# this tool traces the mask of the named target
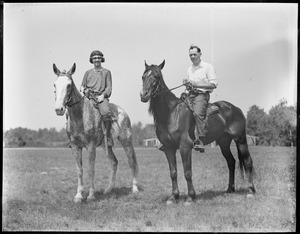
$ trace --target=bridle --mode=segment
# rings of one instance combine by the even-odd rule
[[[170,89],[161,91],[162,92],[157,92],[160,84],[160,78],[156,79],[158,78],[155,78],[156,80],[155,84],[156,86],[155,90],[151,93],[151,95],[153,98],[156,97],[156,96],[166,92],[170,92],[170,91],[174,90],[183,86],[185,86],[185,84],[180,85]],[[146,71],[145,72],[146,74]]]
[[[76,101],[73,103],[71,103],[72,99],[72,95],[74,91],[74,83],[72,77],[67,73],[63,72],[59,75],[62,76],[60,75],[66,76],[71,79],[72,83],[71,91],[68,96],[69,96],[68,101],[65,102],[65,106],[67,107],[71,107],[79,103],[83,100],[84,96],[81,97],[80,100]]]

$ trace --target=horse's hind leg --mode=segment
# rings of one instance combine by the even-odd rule
[[[115,187],[116,175],[117,170],[118,162],[117,158],[116,158],[111,146],[109,146],[108,149],[107,155],[111,163],[112,169],[112,170],[108,187],[105,189],[104,194],[111,192],[111,190]]]
[[[245,169],[246,175],[248,179],[249,187],[249,193],[255,193],[254,182],[253,184],[254,170],[253,163],[250,154],[247,143],[246,136],[245,136],[241,139],[236,141],[237,148],[240,165],[241,174],[243,175],[243,169]]]
[[[229,170],[229,182],[227,192],[231,193],[234,192],[235,192],[235,160],[232,154],[230,149],[230,145],[232,140],[231,136],[229,134],[225,133],[217,142],[219,145],[221,149],[221,151],[227,162],[227,163]]]
[[[128,159],[128,162],[131,169],[133,178],[132,187],[132,192],[134,193],[138,193],[139,191],[137,185],[138,167],[135,151],[132,145],[133,144],[124,144],[123,147],[125,152]]]

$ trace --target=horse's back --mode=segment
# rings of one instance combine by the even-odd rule
[[[233,139],[237,139],[244,136],[245,135],[246,127],[246,119],[241,109],[229,102],[225,101],[218,101],[211,104],[218,106],[219,110],[219,111],[218,115],[212,115],[213,118],[209,118],[209,123],[216,122],[217,119],[220,124],[218,125],[223,128],[222,125],[224,126],[224,131],[228,133],[232,136]]]
[[[120,124],[123,121],[129,121],[130,126],[131,125],[129,116],[125,110],[121,107],[113,103],[109,103],[109,106],[113,116],[113,118],[117,119]]]
[[[113,121],[112,126],[113,132],[113,136],[114,138],[118,138],[122,144],[126,144],[131,143],[132,133],[131,122],[129,116],[125,110],[121,107],[113,103],[109,103],[110,111],[111,109],[113,117],[112,115]]]
[[[212,106],[217,106],[219,109],[220,114],[224,117],[237,117],[242,118],[244,119],[245,117],[241,109],[238,107],[227,101],[222,101],[224,100],[220,101],[219,101],[211,103]]]

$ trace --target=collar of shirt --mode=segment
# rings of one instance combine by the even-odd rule
[[[199,68],[203,68],[203,64],[202,60],[201,60],[199,65],[197,66],[193,65],[195,64],[192,65],[193,69],[195,69],[195,70]]]

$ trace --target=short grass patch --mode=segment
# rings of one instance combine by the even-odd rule
[[[207,148],[205,154],[193,153],[193,182],[197,194],[195,203],[190,206],[185,206],[184,201],[187,192],[187,188],[180,156],[177,154],[178,174],[178,183],[181,194],[179,203],[167,206],[166,201],[171,194],[171,182],[167,160],[163,153],[156,149],[144,148],[136,148],[140,174],[138,178],[140,193],[136,195],[131,194],[131,173],[124,151],[116,147],[115,151],[119,164],[115,189],[108,195],[103,194],[104,189],[108,184],[110,172],[110,164],[102,149],[97,149],[95,185],[96,189],[96,201],[87,203],[75,204],[73,200],[76,193],[77,183],[75,161],[69,149],[4,149],[3,162],[3,196],[2,231],[32,231],[51,230],[74,231],[78,230],[103,231],[157,231],[228,232],[253,232],[275,231],[286,232],[295,231],[295,220],[296,200],[295,196],[296,156],[295,150],[283,147],[251,147],[250,150],[254,163],[256,174],[255,184],[257,193],[253,198],[247,198],[245,191],[246,183],[242,180],[238,170],[236,170],[236,193],[230,194],[225,193],[228,181],[228,170],[226,162],[218,148]],[[87,151],[83,156],[85,191],[86,197],[88,192],[87,161]],[[236,148],[231,149],[237,161]]]

